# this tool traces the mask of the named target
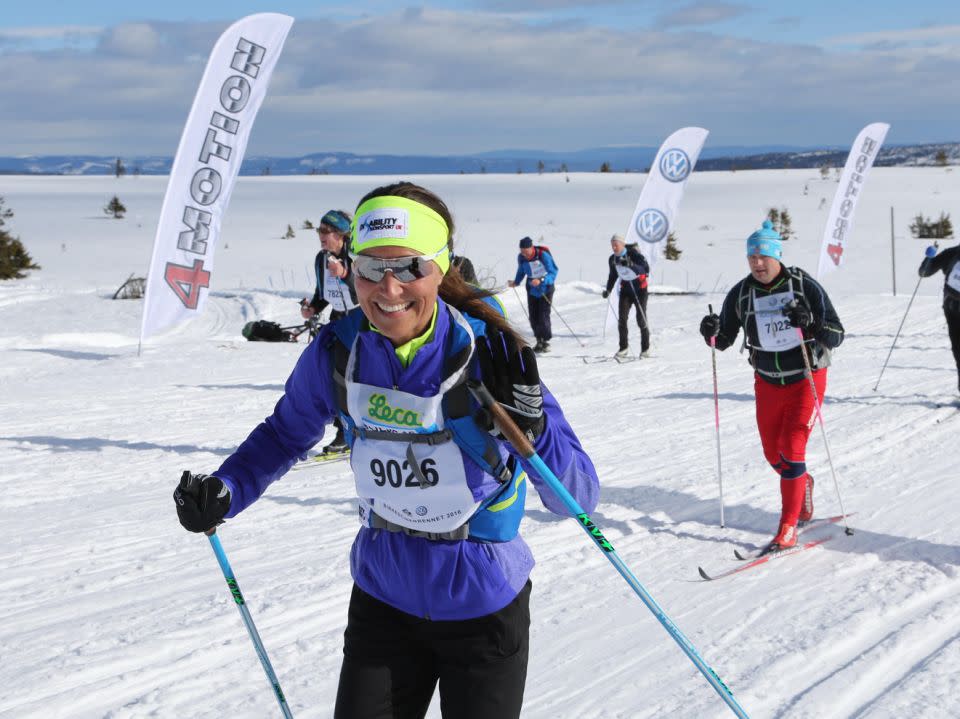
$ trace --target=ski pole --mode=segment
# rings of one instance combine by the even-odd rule
[[[292,719],[292,715],[278,680],[246,604],[236,579],[214,528],[207,535],[228,586],[252,641],[256,652],[274,692],[283,715],[287,719]]]
[[[582,348],[587,346],[573,330],[553,304],[548,294],[544,293],[543,297],[547,302],[550,307],[557,315],[578,342]]]
[[[710,339],[713,381],[713,387],[715,411],[715,423],[717,454],[717,472],[719,488],[720,510],[720,527],[725,528],[724,515],[724,508],[722,482],[721,448],[720,433],[719,401],[718,388],[718,379],[716,357],[716,337],[712,335]],[[708,310],[709,314],[713,315],[712,304],[708,304]]]
[[[537,453],[530,442],[482,383],[476,380],[468,380],[467,385],[474,397],[491,415],[498,429],[512,446],[529,462],[543,480],[551,489],[624,579],[725,702],[738,718],[749,719],[748,715],[735,699],[732,692],[709,665],[702,659],[692,644],[665,613],[619,556],[612,545]]]
[[[516,296],[523,312],[528,322],[530,322],[530,318],[526,308],[518,291],[516,285],[512,285],[512,289],[513,289]]]
[[[813,376],[812,368],[805,343],[802,330],[798,326],[797,331],[800,338],[800,346],[807,376],[811,390],[815,409],[822,435],[828,460],[840,507],[840,512],[843,517],[844,530],[846,535],[852,535],[853,531],[848,524],[835,468],[832,458],[826,432],[818,394]]]
[[[649,333],[649,328],[645,311],[643,309],[638,297],[636,289],[631,281],[629,283],[634,298],[634,302],[638,312],[643,322]]]
[[[920,284],[923,278],[922,276],[918,278],[917,283],[908,303],[907,307],[897,331],[877,381],[873,389],[876,392],[897,341],[901,332],[910,309],[919,289]]]
[[[609,292],[606,301],[610,311],[613,315],[616,321],[619,323],[619,318],[617,310],[611,300]],[[605,341],[605,334],[607,322],[607,316],[606,311],[603,322],[603,338]]]

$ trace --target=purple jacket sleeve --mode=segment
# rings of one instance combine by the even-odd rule
[[[545,416],[545,428],[535,445],[535,449],[542,460],[554,473],[563,485],[587,513],[593,512],[599,502],[599,482],[595,468],[563,414],[556,400],[544,385],[543,404]],[[528,462],[520,460],[547,509],[558,515],[569,516],[569,512],[561,501],[536,473]],[[518,455],[511,449],[514,456]]]
[[[277,403],[272,414],[256,427],[232,455],[228,457],[215,473],[231,490],[231,503],[227,518],[235,516],[261,496],[268,486],[286,473],[294,463],[322,438],[325,426],[332,420],[337,411],[332,375],[333,371],[329,346],[331,332],[328,325],[304,351],[286,383],[284,394]]]

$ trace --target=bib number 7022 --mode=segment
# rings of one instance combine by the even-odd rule
[[[376,485],[382,487],[388,484],[396,489],[402,486],[418,488],[421,486],[414,470],[407,459],[402,462],[392,459],[385,461],[375,457],[370,463],[370,469]],[[439,475],[436,469],[436,461],[430,457],[421,461],[419,466],[420,472],[429,486],[435,486],[439,480]]]

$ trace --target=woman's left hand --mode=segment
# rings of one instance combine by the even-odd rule
[[[481,372],[481,380],[497,401],[503,406],[520,429],[534,442],[542,433],[544,426],[543,401],[541,384],[535,354],[529,346],[520,347],[512,335],[489,327],[486,337],[478,339],[476,350]]]

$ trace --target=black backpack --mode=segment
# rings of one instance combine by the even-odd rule
[[[250,341],[279,342],[292,341],[296,341],[296,336],[284,330],[278,323],[264,320],[259,320],[246,323],[242,329],[242,333],[245,338]]]

